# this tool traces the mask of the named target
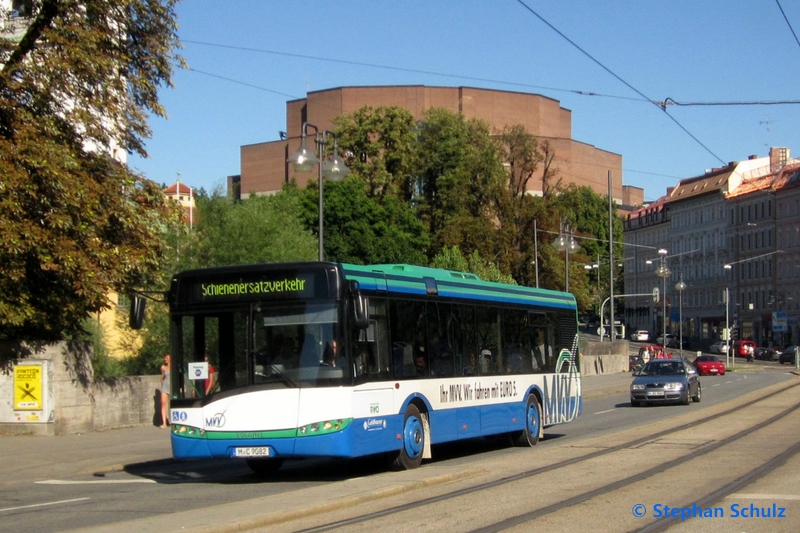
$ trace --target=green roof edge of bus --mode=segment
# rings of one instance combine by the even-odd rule
[[[522,292],[526,292],[552,302],[563,301],[566,294],[570,297],[573,305],[577,310],[577,302],[572,294],[550,289],[531,287],[524,285],[516,285],[482,280],[477,274],[406,264],[392,264],[358,265],[346,263],[340,263],[347,277],[354,277],[346,271],[354,273],[356,278],[360,272],[367,276],[377,273],[382,273],[388,275],[405,275],[420,278],[429,277],[439,282],[459,283],[461,287],[459,292],[464,294],[475,295],[492,288],[503,289],[513,288]],[[401,286],[413,287],[416,283],[412,282],[405,283],[395,281]],[[474,292],[463,285],[475,285]],[[549,299],[548,295],[553,295]]]

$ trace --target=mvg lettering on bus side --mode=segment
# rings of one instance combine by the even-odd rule
[[[225,424],[225,418],[223,414],[219,413],[205,419],[205,423],[207,427],[223,427]]]

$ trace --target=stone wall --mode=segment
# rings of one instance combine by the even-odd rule
[[[10,362],[5,368],[6,372],[0,375],[0,434],[65,435],[125,427],[155,424],[159,406],[158,388],[161,376],[137,376],[94,381],[91,363],[92,345],[88,342],[69,341],[53,343],[0,343],[0,361]],[[13,369],[15,363],[20,364],[40,362],[46,370],[44,410],[35,416],[28,412],[15,410]]]
[[[95,430],[101,430],[125,427],[160,424],[160,395],[158,389],[160,382],[160,375],[153,376],[138,376],[115,378],[95,381],[92,387],[93,409],[93,425]]]
[[[612,342],[589,342],[585,340],[581,340],[580,349],[582,356],[582,367],[581,371],[584,376],[614,373],[627,372],[629,367],[629,343],[625,340],[620,340]]]

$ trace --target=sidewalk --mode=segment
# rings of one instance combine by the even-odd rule
[[[32,481],[86,475],[123,469],[127,466],[156,461],[173,461],[168,430],[150,426],[144,426],[64,436],[0,436],[0,454],[6,458],[3,468],[3,482]]]
[[[142,426],[82,434],[52,437],[36,436],[16,436],[0,435],[0,456],[10,458],[4,463],[3,476],[5,482],[19,482],[84,475],[120,470],[133,465],[162,461],[171,463],[172,459],[169,430],[150,426]],[[584,400],[627,392],[631,379],[629,373],[583,377]]]

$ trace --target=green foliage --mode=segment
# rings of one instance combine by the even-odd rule
[[[109,356],[106,345],[102,328],[99,322],[96,318],[87,318],[84,323],[85,338],[91,341],[93,346],[91,362],[95,379],[114,377],[125,375],[125,370],[123,365],[118,361]]]
[[[393,263],[399,262],[422,265],[427,263],[425,252],[428,242],[423,226],[416,218],[410,204],[395,196],[385,196],[381,199],[368,196],[368,186],[359,176],[351,176],[340,182],[325,182],[324,187],[324,244],[326,260],[362,264]],[[303,212],[307,227],[318,231],[318,189],[316,183],[310,183],[303,195]]]
[[[373,108],[368,106],[360,109],[353,114],[340,116],[334,120],[342,153],[347,152],[353,155],[346,162],[355,175],[365,181],[367,196],[380,200],[385,197],[399,197],[407,202],[412,199],[413,187],[410,177],[415,159],[416,127],[413,117],[409,111],[398,107],[383,107]]]
[[[468,272],[476,274],[483,280],[516,285],[517,283],[511,276],[503,274],[495,265],[483,259],[477,251],[473,252],[468,258],[465,258],[457,246],[443,248],[433,259],[430,266],[436,268],[440,268],[460,272]]]
[[[170,330],[169,315],[167,305],[154,302],[148,302],[145,325],[142,331],[142,345],[135,357],[124,360],[127,375],[147,375],[158,374],[160,367],[163,363],[163,355],[170,353]]]
[[[158,274],[165,249],[164,233],[174,215],[157,185],[139,177],[98,147],[118,145],[122,150],[144,154],[143,139],[150,134],[145,121],[149,113],[164,115],[156,94],[158,86],[170,83],[173,47],[177,46],[174,1],[121,0],[112,4],[103,0],[46,0],[34,2],[30,26],[19,40],[0,35],[0,177],[0,338],[56,340],[81,334],[83,319],[107,306],[107,293],[124,292],[152,281]]]
[[[294,188],[288,188],[272,196],[253,196],[241,202],[235,202],[221,195],[198,199],[198,221],[193,239],[193,249],[186,251],[187,256],[176,270],[193,266],[199,267],[291,261],[314,260],[317,256],[317,240],[305,227],[302,220],[296,215],[300,210],[300,193]]]
[[[432,109],[426,112],[426,119],[419,124],[419,131],[416,182],[418,216],[426,225],[432,241],[429,258],[445,246],[459,245],[469,250],[478,249],[484,256],[495,255],[496,250],[492,249],[493,239],[487,241],[484,237],[491,233],[497,216],[497,200],[502,191],[504,172],[501,156],[497,146],[493,141],[487,124],[477,119],[468,120],[461,114],[442,109]],[[476,231],[480,241],[467,244],[463,242],[465,226]]]

